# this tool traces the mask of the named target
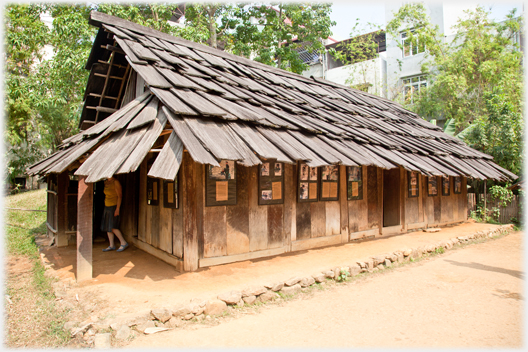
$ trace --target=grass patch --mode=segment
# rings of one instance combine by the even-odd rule
[[[5,232],[8,258],[6,293],[10,298],[12,304],[6,304],[6,335],[5,342],[8,347],[40,348],[45,347],[65,347],[70,340],[68,332],[62,329],[69,311],[58,306],[52,287],[53,280],[45,275],[45,269],[39,257],[38,247],[35,241],[35,235],[46,234],[46,213],[15,210],[7,210],[5,216]],[[5,197],[6,208],[17,208],[39,210],[46,210],[46,190],[39,190],[20,193]]]

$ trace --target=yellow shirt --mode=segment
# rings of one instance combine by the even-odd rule
[[[112,206],[116,206],[117,204],[118,199],[118,195],[115,189],[115,185],[113,180],[112,182],[108,183],[105,182],[104,192],[105,196],[105,206],[109,207]]]

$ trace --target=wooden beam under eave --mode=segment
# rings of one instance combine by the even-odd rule
[[[87,176],[80,176],[78,182],[77,227],[77,266],[76,270],[77,282],[93,279],[92,255],[93,249],[93,222],[92,218],[93,206],[93,184],[85,182]]]

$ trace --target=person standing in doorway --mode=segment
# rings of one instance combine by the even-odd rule
[[[109,179],[105,180],[104,184],[105,204],[101,226],[101,231],[107,232],[110,246],[102,250],[105,252],[115,250],[114,235],[120,240],[120,246],[117,250],[117,252],[122,252],[128,247],[128,243],[124,239],[123,235],[119,229],[120,225],[120,208],[122,201],[122,187],[118,180],[111,176]]]

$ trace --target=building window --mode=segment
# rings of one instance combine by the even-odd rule
[[[321,177],[320,196],[320,200],[325,201],[338,200],[339,186],[339,165],[329,165],[321,167]]]
[[[419,197],[419,173],[415,171],[408,171],[408,197],[410,198],[415,197]]]
[[[414,76],[416,77],[406,78],[402,79],[404,90],[404,98],[407,103],[414,103],[414,99],[420,94],[421,90],[425,89],[428,85],[427,80],[427,75]]]
[[[347,166],[347,200],[359,200],[363,199],[363,195],[362,172],[362,166]]]
[[[173,181],[163,180],[163,199],[164,207],[167,208],[172,208],[177,209],[178,207],[178,183],[177,178]]]
[[[299,165],[298,184],[298,202],[313,202],[318,201],[318,181],[319,167],[310,167],[306,164],[302,163]]]
[[[462,184],[462,180],[460,176],[456,176],[455,178],[454,176],[454,194],[461,194]]]
[[[229,160],[221,160],[219,166],[207,165],[205,179],[206,177],[206,206],[236,205],[236,170],[235,161]]]
[[[403,32],[401,32],[401,39],[402,53],[404,58],[407,57],[416,55],[425,51],[425,46],[422,42],[421,44],[415,36],[412,41],[408,33],[414,33],[413,29]]]
[[[436,196],[438,195],[437,180],[437,176],[427,177],[428,183],[428,196]]]
[[[445,196],[449,196],[450,194],[450,177],[448,176],[443,176],[442,179],[442,195]]]
[[[270,160],[262,163],[259,167],[259,205],[276,204],[283,204],[284,200],[283,196],[284,192],[284,164],[276,161],[277,160]]]

